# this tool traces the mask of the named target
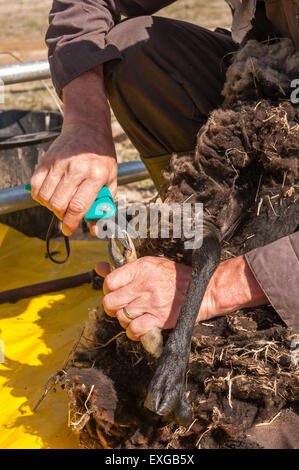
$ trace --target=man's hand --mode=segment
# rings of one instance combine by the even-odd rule
[[[127,336],[133,340],[139,340],[141,336],[154,327],[165,329],[174,328],[186,295],[191,275],[191,267],[175,263],[164,258],[152,257],[144,257],[111,272],[108,263],[97,263],[96,270],[98,274],[105,276],[103,305],[107,314],[111,316],[116,316],[122,327],[126,329]],[[246,307],[265,304],[268,300],[252,273],[243,255],[226,261],[220,264],[212,277],[206,290],[198,316],[196,321],[202,321]],[[134,319],[130,320],[125,316],[123,310],[125,306]]]
[[[62,230],[65,235],[69,236],[75,231],[81,220],[88,211],[103,185],[107,185],[114,197],[117,190],[117,165],[110,121],[110,109],[104,91],[102,68],[98,67],[85,73],[68,84],[63,91],[65,110],[64,124],[61,135],[55,140],[36,169],[31,181],[33,198],[56,214],[58,218],[62,220]]]
[[[96,270],[98,274],[106,276],[103,287],[104,293],[103,303],[105,310],[108,315],[117,317],[122,327],[127,329],[126,332],[129,338],[136,340],[146,332],[155,327],[167,329],[175,327],[187,290],[191,274],[191,268],[182,264],[177,264],[164,258],[152,257],[144,257],[115,270],[108,274],[110,270],[108,263],[97,263]],[[129,312],[134,318],[131,322],[122,312],[125,305]]]

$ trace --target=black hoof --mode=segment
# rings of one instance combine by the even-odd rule
[[[167,373],[161,374],[157,369],[156,373],[151,382],[145,402],[145,407],[151,411],[161,416],[182,426],[187,426],[191,424],[192,420],[192,408],[187,398],[184,385],[185,383],[185,374],[175,374],[175,375]]]
[[[192,408],[186,396],[185,391],[182,395],[180,400],[174,410],[174,414],[171,416],[170,414],[170,420],[181,426],[189,426],[192,422]]]

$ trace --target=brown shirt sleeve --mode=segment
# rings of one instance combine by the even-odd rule
[[[49,60],[53,83],[59,96],[63,87],[72,80],[86,71],[100,64],[113,59],[122,58],[115,44],[109,43],[106,38],[107,32],[124,16],[130,17],[142,15],[151,14],[176,0],[54,0],[49,17],[49,26],[46,36],[46,41],[49,51]]]
[[[299,232],[290,235],[265,246],[254,250],[246,254],[246,259],[251,269],[257,280],[270,302],[282,319],[295,333],[299,333]]]

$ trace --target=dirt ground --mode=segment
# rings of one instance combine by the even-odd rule
[[[289,346],[291,338],[270,306],[254,311],[248,310],[197,325],[193,332],[191,352],[186,379],[187,395],[192,404],[193,418],[189,427],[181,427],[175,424],[171,424],[147,410],[144,406],[147,389],[156,367],[156,361],[145,352],[140,343],[133,343],[127,339],[117,321],[104,315],[101,309],[92,312],[76,351],[61,371],[49,380],[47,386],[61,385],[69,395],[72,429],[78,434],[80,447],[85,448],[168,448],[172,449],[219,448],[259,448],[259,444],[246,438],[246,432],[251,426],[259,424],[263,426],[280,413],[285,404],[298,400],[298,382],[295,369],[290,360]]]

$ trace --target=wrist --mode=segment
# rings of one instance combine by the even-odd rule
[[[107,128],[111,130],[111,117],[109,104],[105,93],[104,86],[102,66],[98,66],[79,76],[67,84],[63,90],[64,114],[64,125],[73,124],[87,124],[90,128],[94,128],[95,130]]]

